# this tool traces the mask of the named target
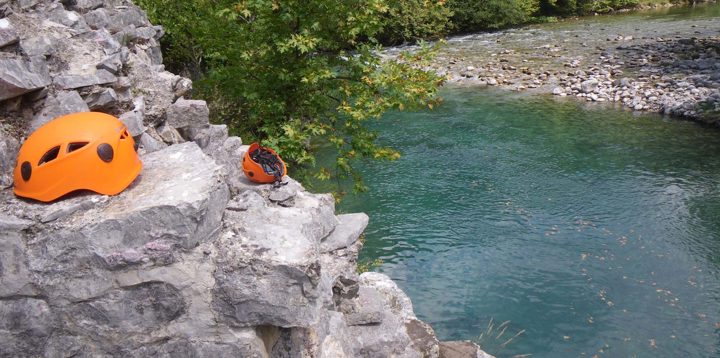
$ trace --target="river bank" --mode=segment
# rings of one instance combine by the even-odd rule
[[[677,8],[575,19],[558,23],[535,25],[493,33],[483,33],[450,38],[432,63],[431,68],[447,78],[448,84],[479,86],[496,86],[515,91],[532,91],[593,102],[614,102],[635,111],[648,111],[720,125],[720,30],[720,5],[712,4],[688,8]],[[406,47],[387,50],[387,55],[394,56]]]

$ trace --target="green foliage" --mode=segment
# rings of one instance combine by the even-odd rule
[[[358,262],[356,270],[358,274],[360,274],[371,271],[375,269],[383,264],[383,260],[381,259],[374,259],[376,260],[372,260],[362,261]]]
[[[583,15],[596,12],[601,13],[622,9],[637,7],[641,2],[638,0],[542,0],[542,8],[544,13],[549,14],[555,14],[564,16]]]
[[[306,0],[190,0],[179,2],[164,0],[139,0],[153,21],[164,25],[168,34],[163,40],[174,70],[184,73],[198,73],[195,84],[196,96],[207,100],[212,110],[212,121],[229,124],[233,134],[239,134],[246,142],[257,140],[275,148],[292,168],[315,166],[314,143],[324,139],[333,144],[338,153],[334,168],[317,168],[317,177],[325,180],[333,176],[352,177],[356,180],[355,190],[363,190],[364,186],[352,166],[352,161],[359,158],[394,159],[400,154],[391,149],[378,146],[375,141],[377,134],[367,130],[366,121],[378,118],[387,110],[421,106],[431,107],[437,101],[436,91],[442,80],[437,75],[421,70],[434,50],[428,47],[416,54],[402,56],[396,61],[382,61],[376,52],[380,49],[375,39],[383,29],[390,8],[385,0],[352,0],[344,1]]]
[[[455,31],[460,32],[465,32],[492,29],[497,29],[525,23],[531,20],[532,16],[541,9],[539,0],[447,0],[448,7],[453,11],[453,15],[452,19]]]
[[[439,1],[425,0],[388,0],[389,7],[388,12],[384,15],[385,23],[384,29],[379,38],[382,43],[391,44],[413,43],[425,39],[436,39],[445,35],[447,31],[451,15],[450,9],[446,6],[444,0]]]

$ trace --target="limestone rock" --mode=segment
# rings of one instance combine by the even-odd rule
[[[209,121],[209,110],[205,101],[201,100],[187,100],[183,98],[180,98],[167,109],[167,123],[171,126],[177,129],[180,129],[188,127],[203,127],[208,125]]]
[[[90,86],[94,85],[98,83],[98,78],[93,74],[87,74],[85,75],[62,75],[58,76],[53,80],[54,84],[58,85],[63,89],[73,89]]]
[[[57,4],[54,8],[47,12],[46,16],[49,20],[72,28],[81,29],[87,28],[87,25],[85,24],[83,19],[80,15],[73,11],[69,11],[65,10],[61,4]]]
[[[28,260],[31,270],[42,277],[49,295],[73,301],[81,301],[106,294],[112,286],[112,271],[139,265],[162,266],[175,262],[176,250],[189,249],[216,236],[219,230],[223,212],[228,199],[228,191],[222,176],[222,170],[193,143],[185,143],[146,155],[142,158],[144,166],[143,171],[134,184],[119,195],[58,217],[51,226],[37,233],[32,245],[27,248]],[[50,205],[68,206],[67,199]],[[29,210],[41,204],[25,203]]]
[[[172,86],[176,97],[181,97],[188,93],[192,88],[192,81],[186,78],[178,77],[176,81],[174,82]]]
[[[42,88],[50,84],[50,79],[46,74],[30,71],[27,64],[18,59],[10,59],[4,58],[0,60],[0,101],[18,96],[28,92]]]
[[[107,57],[100,62],[100,63],[95,66],[100,69],[104,69],[113,74],[117,74],[122,66],[121,56],[120,53],[116,53]]]
[[[151,153],[162,149],[168,146],[165,143],[156,139],[151,135],[143,131],[139,139],[140,147],[144,149],[146,153]]]
[[[0,217],[0,234],[3,238],[0,242],[0,262],[2,262],[2,269],[0,277],[0,298],[17,297],[25,296],[28,297],[37,296],[40,292],[34,280],[27,264],[27,248],[18,230],[12,229],[14,227],[30,226],[28,222],[22,219],[5,217]]]
[[[37,4],[41,2],[41,0],[19,0],[18,3],[19,7],[24,10],[27,9],[29,9],[37,5]]]
[[[237,137],[229,137],[223,142],[221,146],[211,151],[209,154],[217,163],[221,164],[225,167],[227,174],[227,181],[232,195],[235,195],[245,188],[246,188],[247,183],[243,181],[245,178],[241,167],[242,159],[244,152],[241,138]]]
[[[216,287],[213,291],[213,308],[223,322],[235,326],[273,325],[283,327],[308,326],[318,321],[320,305],[329,298],[331,293],[320,289],[321,271],[317,247],[319,240],[330,232],[336,223],[334,216],[334,201],[331,196],[304,194],[297,201],[296,207],[288,208],[267,206],[257,193],[249,192],[242,198],[257,203],[242,211],[227,210],[225,214],[226,225],[216,245],[222,259],[215,274]]]
[[[588,79],[590,80],[583,81],[581,84],[581,90],[582,92],[587,94],[592,92],[598,87],[599,83],[599,81],[595,79]]]
[[[83,13],[88,11],[97,9],[103,6],[103,0],[76,0],[72,2],[71,9]]]
[[[144,118],[145,106],[144,97],[140,96],[133,100],[134,105],[134,109],[121,115],[119,119],[125,123],[131,136],[135,137],[141,135],[145,130],[144,122]]]
[[[345,315],[345,319],[348,326],[352,326],[372,324],[377,324],[381,323],[384,317],[383,302],[383,298],[377,290],[367,287],[360,287],[357,298],[346,302],[342,310]]]
[[[297,189],[292,186],[283,185],[271,191],[270,196],[269,194],[268,199],[272,202],[282,206],[289,207],[294,205],[294,199],[297,194]]]
[[[107,26],[108,30],[113,34],[131,26],[140,27],[149,25],[149,21],[143,11],[139,7],[133,6],[121,11],[115,11],[110,17],[110,21]]]
[[[19,41],[19,37],[17,32],[10,22],[7,18],[2,18],[0,21],[0,48],[15,43]]]
[[[174,128],[167,124],[165,124],[157,129],[157,132],[164,142],[168,144],[176,144],[184,142],[184,140],[178,131]]]
[[[47,302],[41,299],[23,297],[6,300],[0,300],[0,338],[4,342],[0,347],[0,356],[14,357],[25,356],[42,356],[43,343],[52,332],[54,327],[51,309]]]
[[[439,343],[440,351],[440,358],[494,358],[494,357],[481,350],[478,345],[470,341],[447,341]]]
[[[55,41],[53,37],[45,35],[39,35],[35,36],[31,36],[24,38],[20,41],[20,46],[24,53],[29,56],[47,56],[55,54],[56,49],[55,46]]]
[[[85,102],[80,96],[77,91],[62,91],[53,95],[49,95],[46,99],[42,111],[36,115],[30,124],[31,129],[34,130],[53,119],[63,115],[79,112],[88,112],[89,108]]]
[[[228,137],[228,130],[226,125],[208,125],[203,127],[186,127],[180,132],[185,140],[196,142],[201,149],[208,154],[216,151],[219,146],[221,146]]]
[[[19,144],[17,140],[6,133],[0,128],[0,189],[11,186],[13,182],[13,172],[15,165],[17,153],[19,149]]]
[[[145,130],[143,123],[143,117],[141,112],[134,110],[120,115],[119,119],[124,123],[125,123],[131,136],[135,137],[142,134]]]
[[[89,27],[94,30],[101,29],[106,27],[110,21],[110,18],[106,9],[100,8],[101,9],[96,9],[89,12],[84,15],[84,19]]]
[[[118,103],[118,97],[115,91],[111,88],[104,88],[99,91],[91,93],[91,94],[85,97],[85,101],[87,104],[90,110],[96,111],[105,109],[105,110],[117,107]]]
[[[360,236],[363,233],[369,222],[369,217],[364,213],[356,213],[354,214],[345,214],[337,216],[339,223],[331,234],[322,240],[321,245],[321,249],[323,252],[327,252],[347,247],[353,244]]]
[[[375,289],[383,297],[384,317],[379,326],[353,326],[349,327],[352,335],[356,337],[358,342],[354,349],[355,355],[361,357],[383,357],[387,356],[412,357],[439,356],[439,349],[438,342],[431,327],[416,318],[413,312],[411,303],[408,297],[399,289],[395,283],[386,276],[379,273],[370,272],[360,275],[360,286]]]
[[[177,82],[180,76],[175,75],[167,71],[159,72],[151,66],[151,59],[144,53],[129,53],[126,63],[129,69],[128,76],[133,87],[138,92],[143,93],[146,103],[146,118],[157,123],[164,121],[167,110],[175,100],[173,84]]]

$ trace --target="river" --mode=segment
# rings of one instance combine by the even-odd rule
[[[720,131],[690,122],[624,110],[617,104],[585,103],[572,99],[542,95],[542,91],[514,92],[492,87],[447,86],[443,91],[444,104],[432,111],[390,113],[372,127],[381,133],[379,141],[400,150],[404,156],[394,163],[368,161],[359,164],[370,192],[346,197],[338,206],[339,212],[367,212],[371,218],[361,259],[384,261],[376,270],[388,274],[409,294],[419,317],[432,325],[441,340],[476,340],[488,352],[504,358],[527,354],[539,357],[720,357]],[[553,56],[525,57],[536,66],[558,65],[606,42],[615,47],[613,36],[624,34],[622,41],[661,37],[709,36],[719,30],[720,5],[694,9],[676,9],[593,18],[451,39],[440,59],[493,57],[499,43],[512,54],[526,54],[546,43],[560,43],[568,54],[545,62]]]
[[[717,130],[649,114],[635,114],[606,105],[580,103],[573,100],[468,87],[444,89],[445,103],[434,111],[390,113],[375,125],[382,143],[392,145],[404,154],[396,163],[365,162],[360,165],[370,192],[346,197],[338,207],[341,212],[368,212],[370,219],[362,260],[383,259],[377,270],[388,274],[411,296],[417,316],[433,325],[441,340],[476,339],[491,326],[480,342],[485,350],[500,357],[527,354],[537,357],[607,356],[612,357],[703,357],[720,355],[720,135]],[[498,325],[510,321],[501,337]],[[505,341],[523,330],[519,336],[503,347]]]

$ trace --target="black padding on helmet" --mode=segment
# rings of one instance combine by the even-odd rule
[[[276,181],[281,180],[284,172],[284,166],[282,162],[278,156],[267,150],[261,147],[250,154],[251,159],[257,163],[260,164],[266,174],[274,176]]]
[[[27,161],[26,161],[22,163],[21,168],[21,175],[24,181],[29,181],[30,178],[32,173],[32,168],[31,164]]]
[[[114,152],[112,146],[106,143],[103,143],[98,146],[97,150],[98,156],[99,156],[101,160],[108,163],[112,161],[114,156]]]

